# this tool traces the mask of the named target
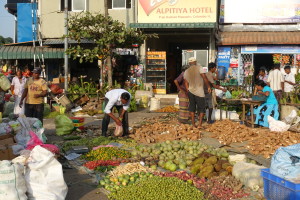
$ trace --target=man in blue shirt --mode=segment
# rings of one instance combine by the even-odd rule
[[[130,105],[130,102],[131,96],[129,92],[123,89],[113,89],[106,93],[105,98],[105,102],[106,106],[104,111],[105,113],[102,123],[102,134],[103,136],[107,136],[107,134],[108,126],[110,122],[110,118],[112,118],[118,126],[123,126],[123,135],[128,135],[129,133],[129,129],[128,131],[129,126],[128,121],[128,113],[127,111]],[[112,112],[113,106],[114,108],[115,106],[119,113],[119,118],[116,117]]]

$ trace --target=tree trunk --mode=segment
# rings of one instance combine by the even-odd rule
[[[107,73],[108,83],[109,87],[112,87],[113,83],[112,85],[112,67],[111,56],[108,56],[106,60],[106,64],[108,69]],[[104,6],[105,14],[104,12],[105,17],[108,17],[109,13],[108,12],[108,0],[104,0]]]

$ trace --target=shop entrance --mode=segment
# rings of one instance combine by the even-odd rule
[[[272,69],[273,65],[274,65],[273,60],[272,54],[254,54],[254,66],[255,74],[257,74],[260,68],[264,67],[267,71],[270,71]]]

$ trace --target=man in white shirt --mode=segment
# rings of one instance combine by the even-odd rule
[[[270,86],[274,93],[278,102],[279,102],[282,97],[282,93],[284,92],[284,80],[283,75],[280,70],[280,64],[275,64],[274,66],[274,70],[270,72],[268,77],[267,84]]]
[[[284,91],[285,93],[289,93],[293,91],[294,89],[294,85],[296,85],[295,81],[295,77],[293,73],[291,73],[291,67],[289,66],[285,66],[284,68],[286,75],[284,75]]]
[[[122,126],[123,126],[123,135],[127,135],[129,134],[128,113],[127,111],[130,105],[130,102],[131,96],[129,92],[123,89],[114,89],[112,90],[111,90],[105,94],[105,100],[106,106],[104,111],[105,113],[102,123],[102,134],[103,136],[107,136],[107,134],[108,126],[110,122],[110,117],[114,120],[117,125]],[[116,117],[112,112],[113,106],[114,108],[115,106],[119,113],[119,118]]]

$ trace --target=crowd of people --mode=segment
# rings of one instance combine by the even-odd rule
[[[13,114],[18,115],[24,115],[30,117],[37,118],[43,123],[44,99],[47,94],[47,84],[44,79],[40,78],[41,70],[40,68],[33,68],[35,69],[31,72],[27,70],[25,71],[17,70],[14,76],[11,81],[11,93],[14,99],[14,110]],[[4,110],[4,102],[5,104],[4,98],[6,91],[0,90],[0,112],[2,113]]]
[[[209,123],[213,123],[212,117],[212,113],[217,103],[216,99],[221,96],[226,92],[225,88],[221,87],[216,75],[217,71],[217,67],[215,63],[208,63],[208,71],[206,74],[200,65],[197,65],[197,60],[193,57],[188,59],[189,65],[187,66],[183,66],[183,71],[174,81],[174,82],[178,89],[179,93],[178,95],[179,99],[179,118],[178,116],[179,123],[188,123],[189,119],[191,120],[191,124],[195,127],[201,128],[206,109],[208,109],[207,122]],[[253,111],[256,116],[255,124],[266,127],[269,127],[267,117],[270,116],[278,120],[279,116],[279,101],[283,96],[287,96],[293,91],[296,84],[295,79],[295,75],[291,73],[291,66],[285,66],[284,68],[285,74],[281,73],[280,68],[280,64],[275,64],[273,69],[267,75],[266,68],[261,68],[257,76],[257,82],[256,80],[254,95],[264,96],[265,101]],[[198,125],[196,126],[195,119],[195,113],[198,112]]]

